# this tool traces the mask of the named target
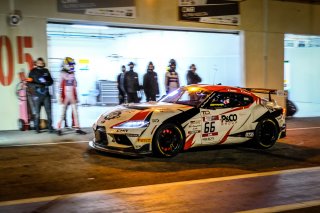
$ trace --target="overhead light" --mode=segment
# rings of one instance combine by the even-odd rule
[[[110,28],[107,26],[91,25],[84,25],[72,24],[74,25],[70,25],[74,28],[79,28],[86,29],[90,29],[105,30]]]

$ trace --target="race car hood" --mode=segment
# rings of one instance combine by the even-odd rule
[[[160,114],[167,115],[163,117],[169,117],[173,115],[178,114],[194,107],[190,106],[178,104],[176,104],[161,102],[148,102],[150,103],[133,104],[121,105],[116,108],[110,112],[107,112],[101,115],[93,127],[95,130],[96,126],[105,126],[106,128],[110,128],[115,127],[125,122],[130,121],[142,121],[149,120],[153,114]]]

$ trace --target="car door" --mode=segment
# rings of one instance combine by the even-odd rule
[[[245,98],[241,94],[226,92],[219,92],[214,94],[204,107],[200,108],[201,118],[202,123],[201,136],[202,144],[220,144],[226,142],[229,136],[240,129],[244,127],[247,121],[250,116],[250,111],[247,106],[243,106],[241,99]]]

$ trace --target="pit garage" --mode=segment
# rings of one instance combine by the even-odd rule
[[[288,98],[297,106],[297,113],[293,116],[300,117],[309,117],[320,116],[320,92],[320,86],[319,82],[320,76],[320,36],[285,34],[285,60],[284,65],[285,79],[285,88],[288,92]]]
[[[81,24],[47,23],[48,49],[48,66],[56,82],[53,88],[53,102],[57,103],[58,85],[62,62],[64,57],[73,57],[76,61],[76,76],[78,84],[79,104],[79,113],[81,126],[86,127],[91,126],[97,116],[105,111],[105,106],[110,107],[118,104],[118,93],[116,85],[116,77],[121,71],[121,66],[124,65],[128,68],[127,64],[131,61],[135,63],[135,70],[139,76],[139,82],[142,86],[143,76],[147,70],[147,65],[151,60],[155,66],[155,72],[157,72],[160,92],[160,97],[165,94],[165,74],[168,68],[169,60],[173,58],[177,61],[177,69],[181,86],[186,84],[186,75],[191,64],[196,64],[198,75],[203,79],[201,83],[206,84],[218,84],[238,86],[244,86],[242,65],[241,42],[239,33],[233,32],[204,31],[175,29],[149,29]],[[53,104],[54,123],[59,117],[59,105]],[[140,92],[141,102],[145,101],[144,95]]]

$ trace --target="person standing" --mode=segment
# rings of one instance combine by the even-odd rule
[[[190,69],[187,73],[187,85],[193,84],[197,84],[201,82],[202,80],[196,72],[196,68],[195,64],[192,64],[190,65]]]
[[[51,96],[49,92],[49,86],[53,85],[53,80],[48,69],[46,67],[45,69],[45,64],[44,59],[40,57],[40,58],[37,59],[35,63],[35,67],[31,70],[28,76],[28,87],[30,87],[32,91],[31,95],[35,106],[35,129],[37,133],[40,133],[40,118],[41,106],[44,106],[46,112],[49,132],[52,133],[54,130],[52,126],[51,101]]]
[[[146,102],[152,101],[156,101],[156,95],[159,95],[159,90],[157,73],[155,72],[154,71],[154,66],[152,62],[149,62],[147,70],[147,72],[144,76],[143,81],[143,86],[144,92],[146,96]]]
[[[77,82],[75,76],[75,70],[74,66],[75,64],[74,59],[70,57],[66,57],[63,62],[62,70],[61,72],[59,88],[60,94],[60,100],[62,108],[61,111],[61,116],[57,126],[57,133],[58,135],[62,135],[61,127],[63,122],[65,121],[66,113],[69,104],[72,108],[72,123],[74,124],[73,128],[75,128],[77,134],[86,134],[86,132],[82,131],[79,126],[79,121],[77,108],[77,104],[78,100],[76,88],[77,86]]]
[[[165,84],[166,92],[167,94],[175,90],[180,87],[178,72],[177,74],[176,69],[176,61],[173,59],[172,58],[169,62],[169,70],[166,72],[165,77]]]
[[[117,77],[117,86],[119,94],[118,96],[119,98],[119,104],[121,104],[125,103],[125,98],[126,94],[125,87],[124,79],[125,81],[126,67],[123,65],[122,64],[121,71],[122,71]]]
[[[137,90],[138,92],[140,88],[139,84],[138,75],[133,69],[134,69],[134,63],[132,62],[131,61],[128,65],[130,69],[126,72],[125,76],[124,83],[125,90],[127,94],[128,103],[139,103],[138,95],[137,94]]]

